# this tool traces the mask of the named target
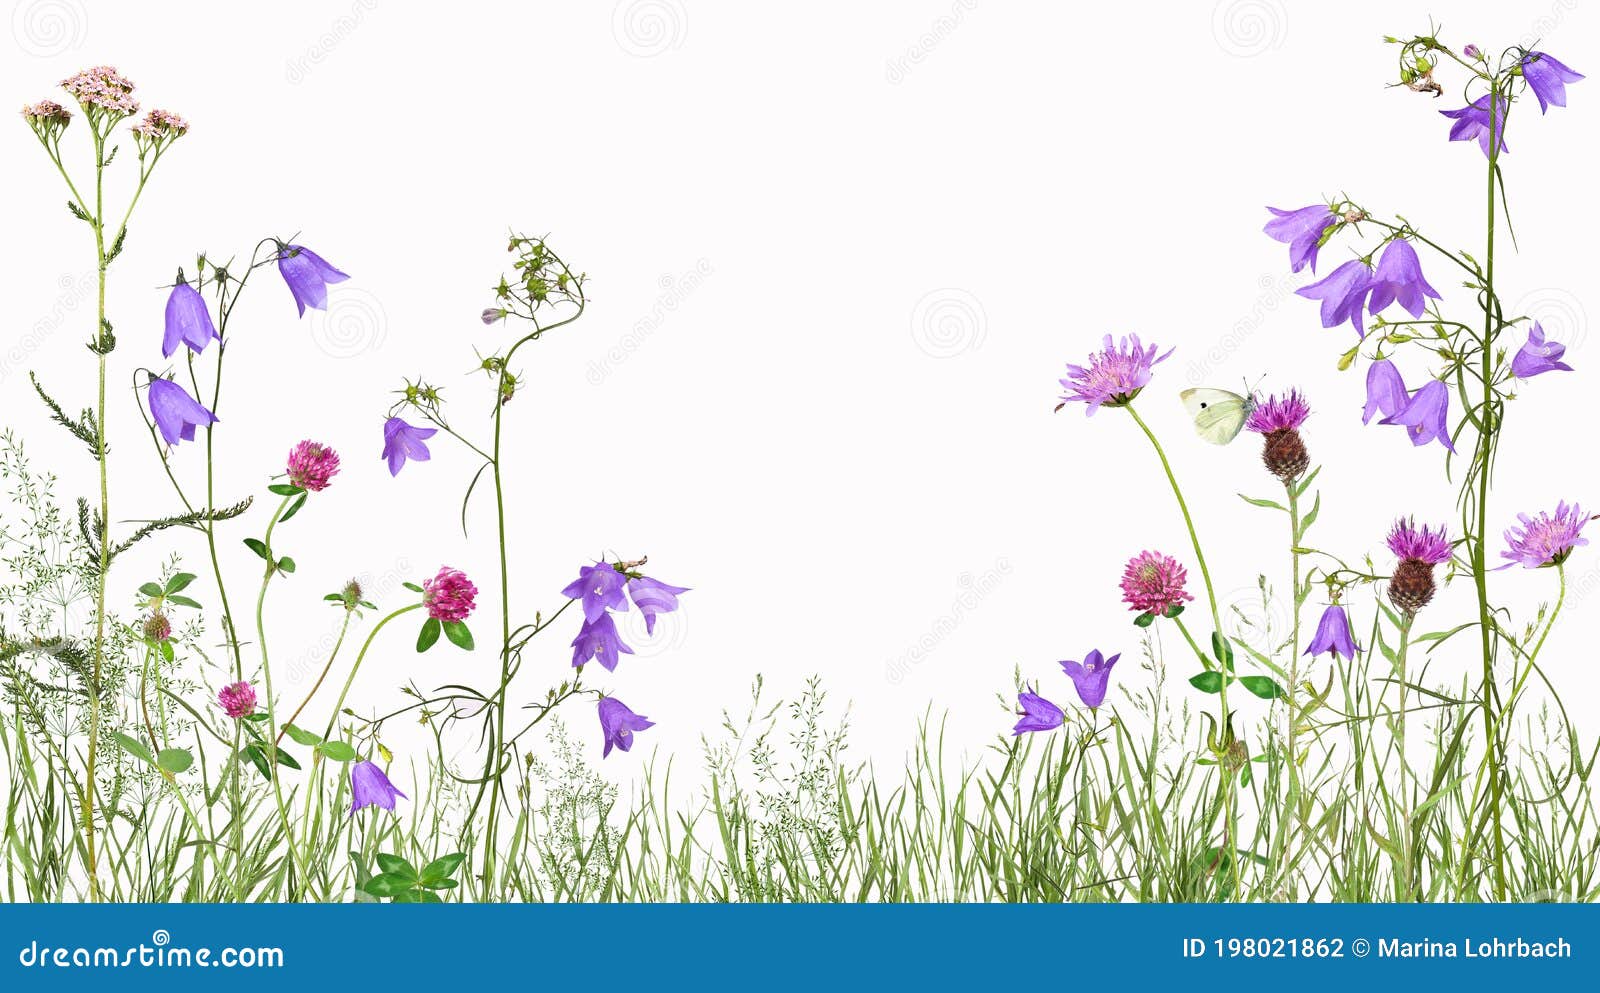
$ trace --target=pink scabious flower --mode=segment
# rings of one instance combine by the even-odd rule
[[[1281,430],[1298,430],[1310,414],[1310,407],[1298,390],[1291,390],[1288,394],[1270,397],[1254,406],[1245,424],[1246,429],[1266,435]]]
[[[1136,612],[1162,615],[1172,608],[1194,599],[1184,588],[1187,576],[1185,567],[1169,556],[1146,550],[1128,561],[1121,582],[1124,601]]]
[[[1581,533],[1582,529],[1592,518],[1577,504],[1569,505],[1563,501],[1559,503],[1555,513],[1542,512],[1536,517],[1519,513],[1520,528],[1513,526],[1504,533],[1510,550],[1502,552],[1502,557],[1523,564],[1527,569],[1559,565],[1565,561],[1573,549],[1588,543]]]
[[[152,109],[145,116],[132,130],[136,135],[148,139],[158,139],[170,136],[176,137],[184,134],[190,129],[187,121],[177,114],[161,109]]]
[[[236,720],[242,719],[255,712],[257,701],[255,690],[248,682],[241,681],[224,686],[218,693],[218,702],[227,715]]]
[[[338,473],[340,465],[339,457],[333,449],[314,441],[302,440],[289,453],[286,472],[292,485],[308,491],[319,492],[327,488],[333,476]]]
[[[1080,401],[1086,403],[1086,415],[1091,415],[1101,406],[1119,407],[1129,404],[1150,381],[1153,365],[1163,361],[1172,354],[1173,348],[1158,357],[1156,345],[1144,346],[1136,334],[1125,336],[1115,343],[1109,334],[1104,336],[1102,350],[1090,356],[1088,368],[1068,364],[1068,378],[1059,381],[1068,392],[1062,395],[1058,410],[1067,403]]]
[[[1398,519],[1392,527],[1387,539],[1387,547],[1401,561],[1416,559],[1431,565],[1436,565],[1449,560],[1451,556],[1451,546],[1444,525],[1433,530],[1425,525],[1419,528],[1412,519]]]
[[[135,85],[110,66],[97,66],[82,71],[62,81],[60,85],[76,98],[86,111],[95,108],[131,116],[138,111],[139,105],[131,96]]]
[[[460,571],[449,567],[442,567],[437,575],[424,583],[424,603],[430,617],[441,622],[462,622],[475,610],[475,597],[478,591],[476,586]]]

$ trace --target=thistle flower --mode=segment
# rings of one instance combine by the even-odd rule
[[[1091,415],[1101,406],[1121,407],[1130,403],[1150,380],[1153,365],[1163,361],[1172,354],[1172,348],[1157,358],[1157,346],[1144,347],[1136,334],[1125,336],[1116,344],[1108,333],[1104,337],[1102,350],[1091,355],[1088,368],[1068,364],[1068,378],[1060,380],[1060,385],[1070,392],[1061,395],[1062,404],[1080,401],[1086,403],[1086,415]]]
[[[170,380],[157,377],[150,380],[147,399],[152,417],[163,439],[170,445],[175,445],[182,441],[193,441],[197,426],[207,426],[218,422],[218,418],[192,398],[181,386]]]
[[[1409,402],[1409,393],[1398,370],[1390,360],[1384,359],[1373,362],[1369,368],[1366,381],[1367,398],[1363,414],[1363,423],[1367,425],[1376,414],[1382,413],[1386,419],[1383,423],[1404,409]]]
[[[1576,547],[1587,545],[1588,541],[1581,534],[1583,528],[1592,518],[1577,504],[1569,505],[1562,500],[1554,513],[1542,512],[1535,518],[1524,513],[1517,515],[1522,527],[1513,526],[1504,533],[1509,549],[1501,553],[1502,557],[1513,562],[1520,562],[1527,568],[1538,568],[1562,564]]]
[[[466,620],[475,608],[475,599],[478,589],[461,571],[446,566],[441,568],[434,578],[424,581],[424,603],[430,618],[442,622],[461,622]]]
[[[1169,556],[1146,550],[1128,561],[1121,582],[1124,602],[1128,603],[1132,611],[1162,615],[1173,607],[1194,599],[1184,588],[1187,576],[1185,567]]]
[[[144,638],[149,641],[158,644],[166,642],[171,638],[172,630],[170,621],[161,611],[156,611],[147,617],[143,624],[142,631]]]
[[[1309,265],[1314,274],[1321,240],[1327,229],[1335,224],[1338,218],[1327,204],[1316,204],[1295,210],[1283,210],[1271,207],[1266,207],[1275,217],[1264,226],[1264,232],[1275,240],[1288,244],[1292,272],[1298,272]]]
[[[1296,290],[1296,294],[1306,298],[1320,301],[1320,318],[1323,328],[1333,328],[1347,321],[1364,338],[1363,306],[1372,282],[1372,275],[1366,264],[1361,259],[1353,259],[1343,264],[1319,281]]]
[[[113,66],[97,66],[79,72],[60,83],[79,103],[86,113],[102,110],[125,116],[135,114],[140,107],[131,95],[135,87],[133,83],[120,75]]]
[[[431,453],[425,441],[437,433],[437,428],[425,428],[414,426],[399,417],[389,417],[384,424],[384,449],[381,457],[387,461],[391,476],[396,476],[407,461],[425,462],[431,460]]]
[[[1404,408],[1379,422],[1383,425],[1397,424],[1405,426],[1415,446],[1421,446],[1436,439],[1450,452],[1455,453],[1448,426],[1448,408],[1449,390],[1445,383],[1439,380],[1431,380],[1412,395]]]
[[[292,485],[313,492],[319,492],[327,488],[333,476],[339,472],[340,458],[333,449],[312,440],[301,440],[288,455],[286,472]]]
[[[288,245],[280,243],[277,259],[279,271],[295,300],[300,316],[304,316],[305,308],[326,309],[327,285],[343,281],[349,278],[347,274],[335,268],[311,250],[298,245]]]
[[[393,811],[396,805],[396,798],[407,798],[405,794],[397,789],[381,769],[372,761],[360,761],[351,767],[352,814],[368,806],[377,806],[383,809]]]
[[[654,726],[653,722],[635,713],[615,697],[603,697],[598,701],[597,710],[604,738],[603,758],[608,757],[614,746],[625,752],[630,751],[634,733]]]
[[[1245,424],[1246,429],[1264,435],[1262,459],[1269,471],[1286,483],[1302,474],[1309,465],[1309,454],[1298,430],[1311,412],[1308,405],[1298,390],[1291,390],[1288,394],[1270,397],[1253,408]]]
[[[1454,120],[1449,136],[1450,141],[1477,140],[1486,158],[1491,156],[1490,94],[1484,94],[1468,106],[1452,111],[1440,111],[1441,115]],[[1499,144],[1499,154],[1508,154],[1508,149],[1505,140],[1505,121],[1510,102],[1502,95],[1496,101],[1493,124]]]
[[[562,595],[575,600],[581,600],[586,621],[593,623],[608,609],[624,611],[629,608],[624,592],[626,577],[610,563],[600,561],[594,565],[580,568],[578,577],[562,590]]]
[[[654,622],[659,614],[671,612],[678,609],[678,595],[689,591],[689,588],[680,588],[643,576],[628,580],[627,591],[635,606],[639,608],[644,618],[648,634],[653,635]]]
[[[1585,78],[1548,54],[1534,51],[1526,54],[1520,64],[1523,77],[1540,104],[1542,113],[1547,113],[1549,106],[1566,107],[1565,84],[1579,81]]]
[[[181,344],[186,344],[193,353],[201,353],[213,339],[220,340],[200,291],[187,283],[180,270],[165,307],[165,324],[162,348],[163,357],[170,358]]]
[[[571,665],[576,668],[582,666],[591,660],[597,660],[607,671],[614,671],[620,659],[620,654],[634,654],[633,650],[621,640],[611,614],[602,610],[598,617],[592,620],[586,620],[572,644],[574,650]]]
[[[1029,732],[1049,731],[1061,726],[1064,722],[1064,713],[1058,706],[1033,692],[1025,690],[1018,695],[1018,714],[1021,719],[1015,725],[1013,731],[1014,736]]]
[[[1527,341],[1512,359],[1512,372],[1517,378],[1526,379],[1550,371],[1572,371],[1572,367],[1564,362],[1565,346],[1559,342],[1547,342],[1541,323],[1536,323],[1530,328]]]
[[[1370,295],[1366,306],[1369,313],[1375,316],[1396,300],[1414,318],[1420,318],[1425,310],[1424,298],[1441,299],[1440,294],[1425,280],[1416,251],[1405,238],[1395,238],[1386,246],[1371,281]]]
[[[218,702],[228,717],[240,720],[255,712],[257,701],[255,690],[248,682],[240,681],[222,687],[218,692]]]
[[[1391,577],[1388,588],[1389,600],[1402,612],[1413,615],[1430,602],[1435,593],[1434,566],[1450,560],[1451,548],[1444,525],[1434,530],[1425,526],[1418,528],[1412,519],[1398,519],[1392,527],[1386,542],[1389,549],[1400,561]]]
[[[1303,654],[1314,656],[1328,652],[1352,661],[1362,649],[1355,641],[1345,609],[1335,602],[1324,610],[1315,633],[1307,649]]]
[[[1072,681],[1082,702],[1091,709],[1097,709],[1104,701],[1112,668],[1120,658],[1120,653],[1106,659],[1098,649],[1090,651],[1083,661],[1060,661],[1061,668]]]
[[[170,137],[174,138],[186,134],[189,129],[187,121],[177,114],[161,109],[151,109],[140,122],[131,129],[135,135],[147,141],[157,141]]]

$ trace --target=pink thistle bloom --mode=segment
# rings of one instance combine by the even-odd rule
[[[1298,430],[1310,414],[1310,407],[1298,390],[1291,390],[1288,394],[1270,397],[1254,406],[1245,424],[1246,429],[1265,435],[1280,430]]]
[[[437,575],[424,583],[424,603],[430,617],[441,622],[462,622],[475,610],[475,599],[478,589],[461,571],[446,566],[441,568]]]
[[[340,458],[334,450],[317,442],[302,439],[289,453],[286,472],[292,485],[313,492],[320,492],[328,486],[333,476],[339,472]]]
[[[1187,577],[1186,568],[1172,558],[1153,551],[1144,551],[1127,563],[1121,582],[1124,601],[1136,612],[1163,615],[1171,608],[1195,598],[1184,589]]]
[[[131,116],[138,111],[139,105],[131,96],[135,85],[110,66],[96,66],[82,71],[62,81],[60,85],[76,98],[86,111],[97,108]]]
[[[1114,343],[1111,334],[1104,335],[1102,350],[1090,356],[1088,368],[1068,364],[1068,378],[1059,381],[1068,392],[1061,395],[1062,404],[1080,401],[1086,403],[1086,415],[1092,415],[1101,405],[1117,407],[1129,404],[1150,380],[1153,365],[1163,361],[1173,353],[1171,349],[1157,357],[1157,346],[1144,347],[1137,334],[1125,336]]]
[[[1535,518],[1519,513],[1520,529],[1514,526],[1504,533],[1510,550],[1502,552],[1502,557],[1530,568],[1559,565],[1565,561],[1573,549],[1589,543],[1580,533],[1591,518],[1576,504],[1569,505],[1562,501],[1553,514],[1542,512]]]
[[[1418,560],[1430,565],[1436,565],[1449,560],[1452,553],[1445,526],[1434,529],[1424,526],[1418,528],[1412,519],[1400,519],[1395,522],[1387,539],[1387,546],[1396,557],[1402,560]]]
[[[257,702],[256,692],[248,682],[240,681],[223,687],[218,693],[218,702],[227,715],[237,721],[255,713]]]

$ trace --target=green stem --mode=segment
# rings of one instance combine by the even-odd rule
[[[264,682],[269,733],[262,745],[267,754],[271,774],[270,778],[288,850],[295,861],[303,884],[305,877],[305,868],[294,840],[291,820],[282,790],[278,758],[276,708],[264,621],[264,605],[270,581],[278,570],[276,557],[272,548],[272,535],[276,524],[297,494],[291,493],[283,498],[274,511],[263,538],[265,567],[256,606],[255,617],[257,637],[260,644],[262,673]]]

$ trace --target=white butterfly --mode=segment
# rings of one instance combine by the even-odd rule
[[[1216,445],[1225,445],[1233,441],[1243,429],[1248,418],[1258,404],[1253,395],[1241,395],[1225,390],[1205,388],[1183,390],[1180,396],[1187,411],[1193,419],[1196,432],[1203,439]]]

